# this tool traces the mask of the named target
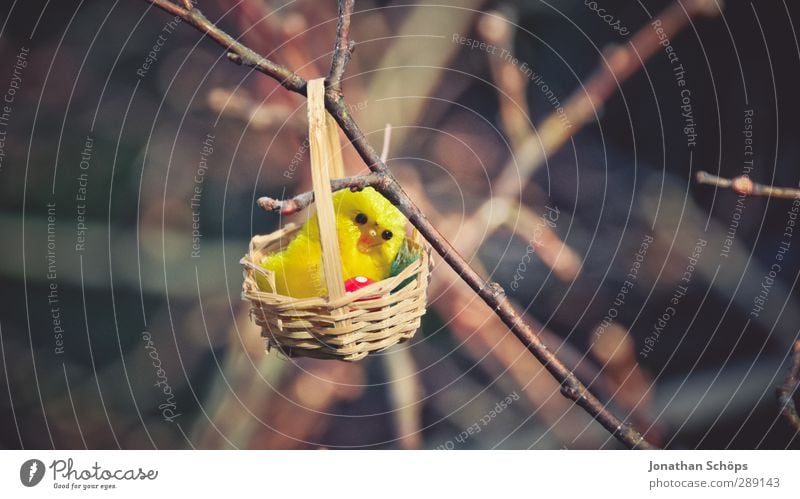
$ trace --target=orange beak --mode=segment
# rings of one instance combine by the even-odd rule
[[[383,242],[378,233],[376,229],[373,228],[363,231],[361,237],[359,238],[357,248],[363,253],[367,253],[380,246]]]

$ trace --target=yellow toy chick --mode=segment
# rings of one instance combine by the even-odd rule
[[[365,277],[375,281],[380,281],[390,276],[392,265],[405,239],[406,218],[396,207],[370,186],[360,191],[341,190],[333,194],[333,203],[336,216],[336,226],[340,248],[343,277],[345,281],[355,277]],[[319,228],[316,213],[301,227],[295,237],[282,252],[266,256],[260,263],[262,267],[275,272],[275,284],[277,289],[273,290],[263,275],[257,278],[258,285],[263,290],[297,298],[317,297],[328,295],[323,275]]]

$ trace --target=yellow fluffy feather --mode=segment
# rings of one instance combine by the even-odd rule
[[[344,190],[334,193],[333,199],[344,281],[359,275],[379,282],[389,276],[391,267],[405,238],[406,219],[402,213],[373,188],[369,187],[357,192]],[[257,279],[260,289],[298,298],[325,296],[327,291],[323,275],[319,230],[316,213],[301,228],[295,237],[283,251],[264,257],[261,263],[262,267],[275,272],[275,284],[277,289],[273,290],[262,276]]]

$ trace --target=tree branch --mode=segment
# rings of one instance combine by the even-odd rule
[[[544,344],[529,325],[524,321],[506,298],[503,288],[497,283],[484,280],[464,259],[433,225],[409,197],[366,138],[350,114],[344,98],[336,86],[330,86],[326,94],[326,107],[372,172],[374,182],[369,183],[398,208],[419,231],[431,246],[459,276],[494,312],[561,385],[562,394],[581,407],[623,444],[630,448],[650,449],[654,448],[641,434],[611,413]],[[212,23],[195,8],[190,10],[181,8],[165,0],[144,0],[172,14],[180,16],[229,51],[229,58],[235,62],[252,67],[277,80],[287,89],[305,95],[307,82],[292,71],[257,54],[234,39]],[[342,75],[346,57],[336,55],[342,53],[341,45],[335,50],[330,79],[335,83]],[[349,21],[340,18],[337,40],[340,44],[348,39]],[[340,13],[352,12],[352,0],[340,0]]]
[[[355,45],[349,38],[351,16],[354,8],[354,0],[339,0],[337,33],[332,58],[331,68],[328,76],[326,82],[329,89],[339,95],[342,95],[341,86],[341,81],[345,67],[350,58]]]
[[[777,391],[782,414],[784,415],[790,424],[794,427],[797,432],[800,432],[800,417],[795,402],[794,397],[800,385],[800,341],[796,341],[793,347],[792,361],[790,369],[784,384],[779,387]]]
[[[167,0],[145,0],[146,2],[154,5],[171,14],[179,17],[216,42],[228,51],[227,56],[234,63],[251,67],[278,81],[284,88],[302,95],[306,95],[306,81],[289,69],[261,56],[226,33],[205,17],[200,10],[195,7],[189,8],[183,8]]]
[[[701,184],[712,185],[723,188],[730,188],[736,193],[749,196],[759,196],[786,199],[800,199],[800,189],[795,188],[779,187],[772,186],[756,183],[746,176],[740,176],[730,179],[717,176],[704,171],[698,171],[696,174],[696,181]]]
[[[308,191],[285,200],[280,200],[269,197],[260,197],[257,201],[258,206],[269,212],[277,212],[283,215],[289,215],[294,214],[308,207],[314,200],[314,195],[313,191]],[[348,188],[353,191],[359,191],[369,186],[376,187],[384,180],[380,175],[372,174],[340,178],[331,180],[331,188],[333,192]]]

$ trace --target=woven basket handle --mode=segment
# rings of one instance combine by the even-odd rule
[[[345,296],[345,291],[341,266],[340,248],[336,228],[336,218],[334,210],[330,180],[344,176],[344,169],[338,133],[335,122],[325,109],[325,90],[324,77],[308,81],[307,90],[307,99],[309,130],[311,172],[319,227],[324,277],[327,287],[329,299],[335,300]]]

